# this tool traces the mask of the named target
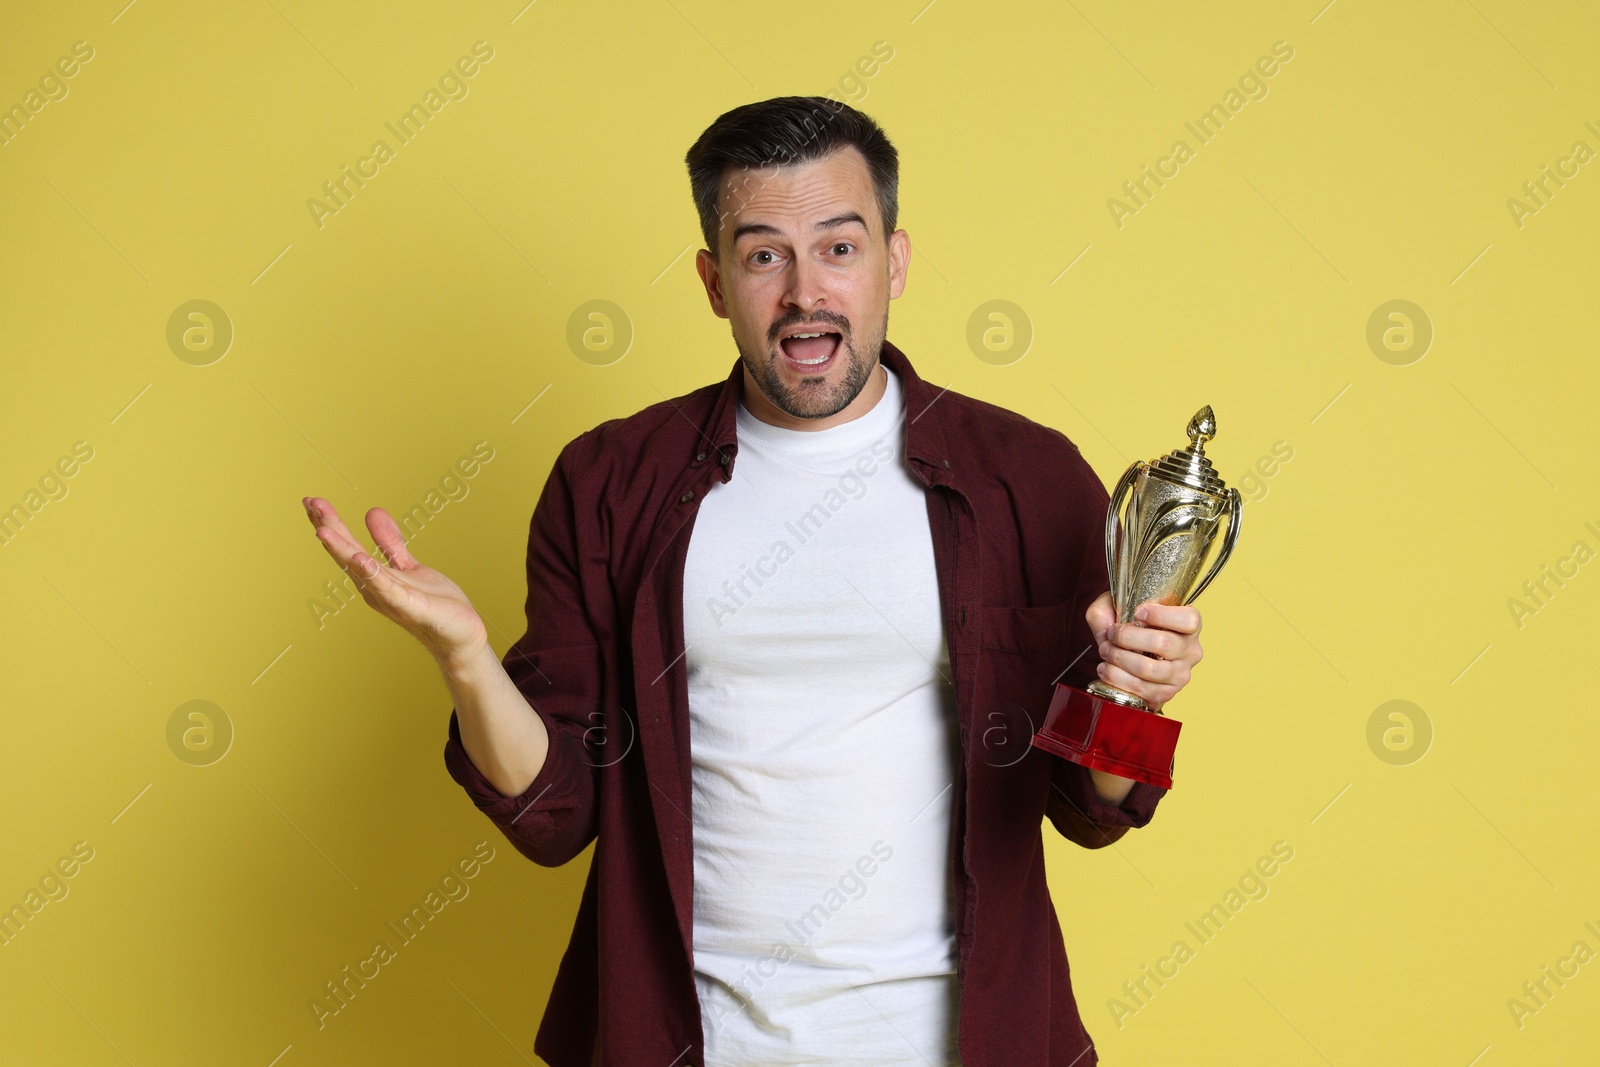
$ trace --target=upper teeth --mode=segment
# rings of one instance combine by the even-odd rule
[[[816,332],[812,333],[798,333],[790,336],[792,339],[797,338],[811,338],[823,336],[826,332]]]

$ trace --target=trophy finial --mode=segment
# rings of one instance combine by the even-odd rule
[[[1216,421],[1211,407],[1206,405],[1196,413],[1188,424],[1187,433],[1191,440],[1191,448],[1198,454],[1203,454],[1204,443],[1214,437],[1216,433]]]

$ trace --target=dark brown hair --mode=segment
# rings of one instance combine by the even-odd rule
[[[882,129],[868,116],[845,103],[820,96],[786,96],[743,105],[718,116],[688,151],[685,158],[706,249],[721,254],[717,243],[722,217],[717,205],[722,181],[728,168],[758,168],[767,174],[775,167],[812,161],[848,145],[857,149],[866,160],[878,202],[885,241],[896,228],[898,209],[898,153]]]

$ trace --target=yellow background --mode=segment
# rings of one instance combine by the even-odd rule
[[[355,527],[369,506],[408,511],[481,439],[495,456],[421,531],[412,550],[464,585],[504,650],[521,632],[526,521],[558,446],[597,422],[723,378],[736,355],[692,268],[700,239],[681,156],[716,114],[751,99],[834,91],[880,120],[902,153],[902,218],[916,254],[889,332],[928,380],[1011,407],[1072,436],[1109,486],[1127,464],[1175,448],[1194,409],[1212,403],[1221,431],[1209,450],[1234,485],[1281,440],[1294,450],[1247,505],[1238,555],[1201,600],[1206,660],[1170,711],[1185,723],[1175,787],[1150,826],[1094,853],[1049,836],[1051,874],[1083,1015],[1108,1064],[1569,1064],[1592,1061],[1600,1026],[1600,962],[1591,961],[1519,1028],[1506,1003],[1600,924],[1593,653],[1600,564],[1590,562],[1519,628],[1506,603],[1581,540],[1600,550],[1593,428],[1600,163],[1591,162],[1519,228],[1505,202],[1600,124],[1596,12],[1582,3],[1262,4],[817,4],[801,9],[694,1],[381,4],[103,2],[8,9],[0,39],[0,102],[9,107],[81,39],[95,55],[0,153],[1,505],[16,503],[81,439],[95,454],[0,552],[6,692],[0,906],[18,902],[77,840],[95,855],[0,954],[5,1064],[532,1062],[531,1046],[589,860],[544,870],[520,858],[447,776],[441,758],[449,698],[431,658],[360,602],[318,626],[307,604],[338,571],[314,539],[298,498],[326,495]],[[320,1031],[306,1003],[483,839],[497,849],[470,889]],[[337,215],[316,226],[306,204],[479,39],[495,56]],[[1295,858],[1120,1029],[1107,1007],[1278,840]],[[635,335],[627,355],[603,367],[578,359],[565,342],[568,315],[594,298],[623,307]],[[204,367],[180,361],[165,340],[169,316],[194,298],[220,305],[236,333],[225,357]],[[236,734],[220,762],[186,765],[166,742],[173,709],[198,698],[222,707]],[[1392,366],[1367,346],[1368,317],[1395,298],[1424,308],[1435,336],[1420,361]],[[1390,699],[1420,706],[1434,734],[1423,759],[1394,766],[1368,748],[1367,720]],[[1034,334],[1025,356],[997,366],[967,347],[968,317],[996,298],[1023,308]],[[1295,53],[1209,145],[1184,130],[1281,39]],[[1181,137],[1196,156],[1120,229],[1106,202]],[[848,74],[881,40],[894,55],[868,79]]]

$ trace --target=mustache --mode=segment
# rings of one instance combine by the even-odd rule
[[[774,324],[769,330],[769,344],[776,344],[780,333],[788,327],[808,322],[822,323],[835,327],[843,339],[848,337],[850,325],[847,318],[827,312],[805,316],[790,316]]]

